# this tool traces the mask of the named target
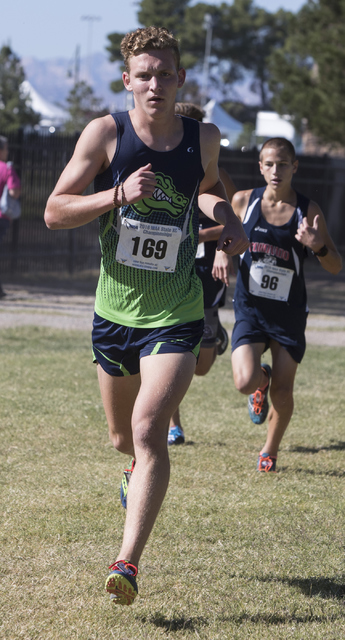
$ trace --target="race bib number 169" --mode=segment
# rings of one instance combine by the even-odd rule
[[[116,255],[116,261],[126,265],[140,269],[168,272],[174,272],[175,270],[179,246],[181,241],[182,231],[179,227],[152,224],[141,222],[127,218],[122,218],[121,230]]]

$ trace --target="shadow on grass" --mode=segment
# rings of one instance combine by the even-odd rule
[[[339,578],[317,577],[303,578],[299,577],[293,578],[287,578],[271,577],[266,577],[257,578],[262,582],[280,582],[299,589],[303,594],[310,597],[319,596],[325,599],[333,598],[334,599],[343,600],[345,596],[345,579]]]
[[[324,577],[298,578],[300,577],[290,579],[273,577],[263,577],[258,579],[264,582],[280,582],[292,587],[296,587],[306,596],[310,598],[317,596],[327,599],[335,599],[340,601],[344,601],[345,591],[345,581],[341,583],[336,579]],[[251,622],[255,624],[263,623],[271,626],[286,624],[303,624],[309,622],[330,623],[330,614],[321,615],[310,610],[303,615],[295,613],[292,609],[291,613],[282,614],[274,612],[270,613],[264,612],[260,612],[253,614],[249,614],[244,612],[239,615],[229,616],[223,618],[223,622],[231,622],[240,625],[246,622]],[[336,613],[332,616],[334,621],[343,616]]]
[[[345,581],[340,583],[339,579],[334,578],[320,577],[303,578],[299,577],[289,579],[285,578],[269,577],[258,578],[262,582],[280,582],[289,586],[297,588],[306,596],[310,598],[317,596],[327,599],[335,599],[343,602],[345,595]],[[221,616],[222,622],[230,622],[239,625],[248,622],[271,625],[279,625],[291,623],[322,622],[330,622],[330,615],[313,614],[310,610],[305,615],[295,614],[292,610],[291,613],[284,614],[273,612],[272,613],[262,612],[251,614],[244,612],[238,615]],[[157,612],[148,617],[145,616],[140,618],[142,623],[149,623],[168,632],[174,632],[186,630],[194,632],[201,628],[209,625],[207,618],[200,616],[191,617],[181,616],[166,617],[160,613]],[[334,620],[340,617],[335,613]]]
[[[345,451],[345,441],[331,442],[327,445],[317,447],[305,446],[290,446],[288,449],[289,453],[296,453],[309,454],[313,455],[321,452],[336,451]],[[341,478],[345,477],[345,470],[326,470],[308,469],[299,467],[293,469],[293,472],[303,474],[315,476],[319,476],[336,477]],[[279,470],[292,472],[290,467],[280,467]]]
[[[240,615],[227,617],[222,617],[221,620],[223,623],[228,622],[241,626],[243,623],[248,622],[256,624],[262,624],[275,626],[279,626],[289,624],[302,624],[315,622],[319,623],[330,623],[330,615],[322,615],[307,613],[304,615],[296,615],[293,613],[284,615],[275,613],[259,613],[251,615],[244,613]],[[333,621],[343,617],[341,616],[334,615]]]
[[[295,586],[300,589],[302,593],[310,597],[315,596],[320,596],[325,599],[332,598],[343,600],[345,595],[345,581],[339,584],[339,580],[323,577],[313,577],[309,578],[304,578],[284,579],[282,582],[286,583],[292,586]]]
[[[192,446],[196,447],[200,446],[205,447],[212,447],[212,449],[219,447],[224,448],[222,447],[226,447],[229,445],[227,443],[218,441],[218,442],[211,441],[211,442],[202,441],[198,442],[191,440],[185,441],[184,446],[185,447]]]
[[[316,469],[308,469],[300,467],[298,468],[293,468],[286,466],[280,466],[278,470],[278,476],[280,472],[285,472],[291,474],[291,473],[302,474],[312,476],[324,477],[328,477],[345,478],[345,471],[331,470],[330,471],[322,470],[320,471]]]
[[[327,446],[313,447],[295,446],[297,447],[289,447],[289,452],[317,454],[322,451],[345,451],[345,441],[339,441],[336,443],[331,443]]]
[[[294,470],[298,473],[316,476],[329,477],[344,478],[345,476],[345,471],[339,471],[335,470],[331,471],[321,471],[319,472],[315,470],[308,470],[304,469],[299,469]]]
[[[157,627],[162,628],[170,632],[182,630],[196,631],[198,628],[208,626],[208,620],[201,616],[192,617],[180,616],[181,617],[175,616],[170,618],[164,617],[161,613],[157,613],[152,615],[148,618],[145,617],[141,618],[142,622],[149,622]]]

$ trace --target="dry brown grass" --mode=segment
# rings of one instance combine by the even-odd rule
[[[219,359],[207,377],[195,378],[182,406],[187,445],[171,449],[172,475],[167,496],[141,562],[139,577],[139,597],[131,608],[112,608],[103,587],[108,564],[113,560],[122,535],[124,513],[119,501],[119,484],[125,460],[110,447],[97,384],[95,367],[91,364],[89,332],[61,332],[48,329],[24,328],[0,332],[0,347],[4,364],[0,382],[1,458],[1,612],[0,637],[7,640],[107,640],[174,639],[199,638],[210,640],[280,638],[337,640],[345,635],[343,548],[344,544],[344,458],[343,403],[340,388],[343,376],[344,350],[310,347],[297,375],[295,413],[279,454],[279,473],[273,476],[256,474],[255,460],[264,437],[265,427],[254,427],[247,418],[246,399],[233,389],[229,352]]]

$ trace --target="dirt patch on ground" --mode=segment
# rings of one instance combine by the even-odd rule
[[[69,330],[91,331],[94,302],[98,273],[92,272],[78,276],[44,275],[15,277],[3,281],[3,287],[7,295],[0,302],[0,329],[26,325],[50,327]],[[308,302],[310,310],[306,335],[307,343],[341,347],[345,347],[345,276],[344,272],[335,277],[321,269],[319,264],[311,263],[306,266],[306,278],[308,293]],[[233,294],[234,283],[232,282],[228,291],[226,307],[220,311],[220,318],[230,331],[234,318],[231,301]]]

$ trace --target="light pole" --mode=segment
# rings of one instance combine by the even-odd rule
[[[202,97],[202,106],[206,105],[208,94],[208,90],[209,68],[211,51],[212,41],[213,19],[212,15],[208,13],[205,13],[203,27],[206,31],[205,50],[203,67],[202,82],[202,89],[201,93]]]
[[[85,15],[80,18],[88,22],[88,29],[87,48],[88,66],[87,64],[88,74],[89,78],[88,79],[90,84],[92,84],[92,36],[93,22],[101,20],[101,16]]]

